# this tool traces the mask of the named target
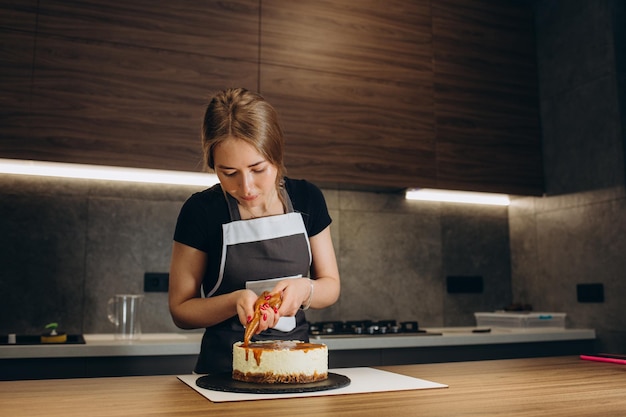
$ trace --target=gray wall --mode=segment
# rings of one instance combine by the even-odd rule
[[[45,179],[5,175],[0,178],[0,293],[5,295],[0,307],[0,332],[39,332],[46,323],[57,320],[69,332],[113,332],[106,318],[106,301],[115,293],[143,292],[143,273],[168,271],[172,236],[177,214],[184,200],[198,188],[79,180]],[[309,320],[394,319],[419,321],[421,326],[474,325],[473,312],[497,309],[511,301],[507,209],[446,205],[436,203],[408,202],[399,194],[324,189],[334,222],[331,226],[342,277],[342,296],[337,304],[325,310],[309,312]],[[177,331],[169,316],[166,293],[147,293],[143,326],[145,332]],[[475,295],[447,295],[445,287],[445,275],[484,275],[486,293]]]
[[[600,340],[599,349],[626,353],[626,318],[623,307],[626,296],[626,205],[624,156],[626,139],[626,101],[625,74],[626,43],[624,27],[626,3],[620,0],[536,1],[537,43],[547,197],[518,199],[510,208],[510,225],[513,293],[515,298],[532,302],[537,309],[552,309],[568,312],[569,323],[596,328]],[[581,303],[577,302],[576,285],[583,283],[603,283],[605,294],[605,303]]]

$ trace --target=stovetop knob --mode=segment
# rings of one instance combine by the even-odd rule
[[[367,333],[370,334],[374,334],[378,332],[379,328],[378,326],[374,325],[367,327]]]

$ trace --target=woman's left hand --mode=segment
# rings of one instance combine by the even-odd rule
[[[280,316],[295,316],[302,305],[308,298],[311,290],[311,280],[308,278],[298,278],[296,279],[286,279],[279,282],[271,292],[274,293],[282,292],[282,304],[279,310]]]

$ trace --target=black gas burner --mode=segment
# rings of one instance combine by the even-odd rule
[[[351,335],[384,335],[407,334],[414,334],[427,333],[423,330],[420,330],[417,321],[407,321],[398,323],[396,320],[383,320],[379,321],[363,320],[357,321],[332,321],[309,323],[309,334],[313,336]]]

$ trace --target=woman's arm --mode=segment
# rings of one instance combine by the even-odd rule
[[[179,328],[188,329],[210,327],[238,314],[238,303],[247,306],[246,311],[250,310],[252,305],[257,298],[253,291],[242,290],[223,295],[206,298],[201,297],[201,285],[207,263],[207,253],[178,242],[173,243],[169,282],[169,308],[174,322]]]
[[[330,230],[330,225],[320,233],[310,239],[313,260],[311,268],[311,277],[315,279],[314,286],[314,292],[310,307],[315,309],[319,309],[327,307],[333,304],[338,300],[340,293],[340,278]]]
[[[272,292],[283,291],[283,304],[279,310],[280,316],[293,316],[301,306],[308,303],[311,290],[311,282],[313,286],[313,293],[310,301],[310,308],[319,309],[330,306],[338,300],[340,292],[340,280],[338,268],[329,226],[320,233],[310,238],[310,243],[312,256],[311,275],[312,280],[306,279],[290,279],[279,282]]]

